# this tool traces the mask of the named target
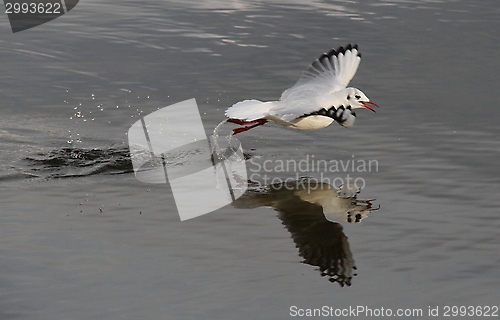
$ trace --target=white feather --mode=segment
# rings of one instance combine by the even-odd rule
[[[226,117],[236,119],[247,121],[251,121],[263,118],[269,115],[269,111],[273,106],[275,102],[264,102],[257,100],[245,100],[235,104],[231,107],[227,109],[225,113]]]

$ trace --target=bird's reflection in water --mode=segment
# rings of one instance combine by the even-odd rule
[[[264,206],[269,206],[276,210],[279,218],[290,233],[304,263],[317,267],[322,276],[328,277],[330,282],[335,282],[343,286],[350,286],[355,273],[356,267],[347,238],[340,223],[357,223],[366,218],[370,212],[379,209],[372,207],[371,200],[358,200],[356,196],[360,191],[344,186],[337,190],[329,184],[303,179],[301,180],[271,185],[263,189],[250,189],[240,198],[232,204],[237,208],[254,208]]]

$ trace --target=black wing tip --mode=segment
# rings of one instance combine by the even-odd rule
[[[361,58],[361,53],[359,52],[358,45],[356,44],[352,44],[352,46],[349,42],[345,47],[341,46],[336,49],[332,48],[328,53],[324,53],[317,59],[320,61],[325,58],[330,59],[334,56],[339,56],[337,55],[341,53],[344,54],[348,51],[356,50],[358,51],[357,56]]]

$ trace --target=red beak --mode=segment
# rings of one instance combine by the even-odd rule
[[[375,102],[371,101],[366,102],[360,101],[363,105],[366,108],[374,112],[377,112],[371,107],[374,106],[378,108],[379,107]]]

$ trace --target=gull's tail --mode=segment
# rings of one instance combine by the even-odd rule
[[[226,110],[225,114],[227,118],[233,119],[237,119],[245,121],[252,121],[256,120],[261,119],[269,115],[269,112],[273,106],[274,102],[264,102],[257,100],[245,100],[235,104]]]

